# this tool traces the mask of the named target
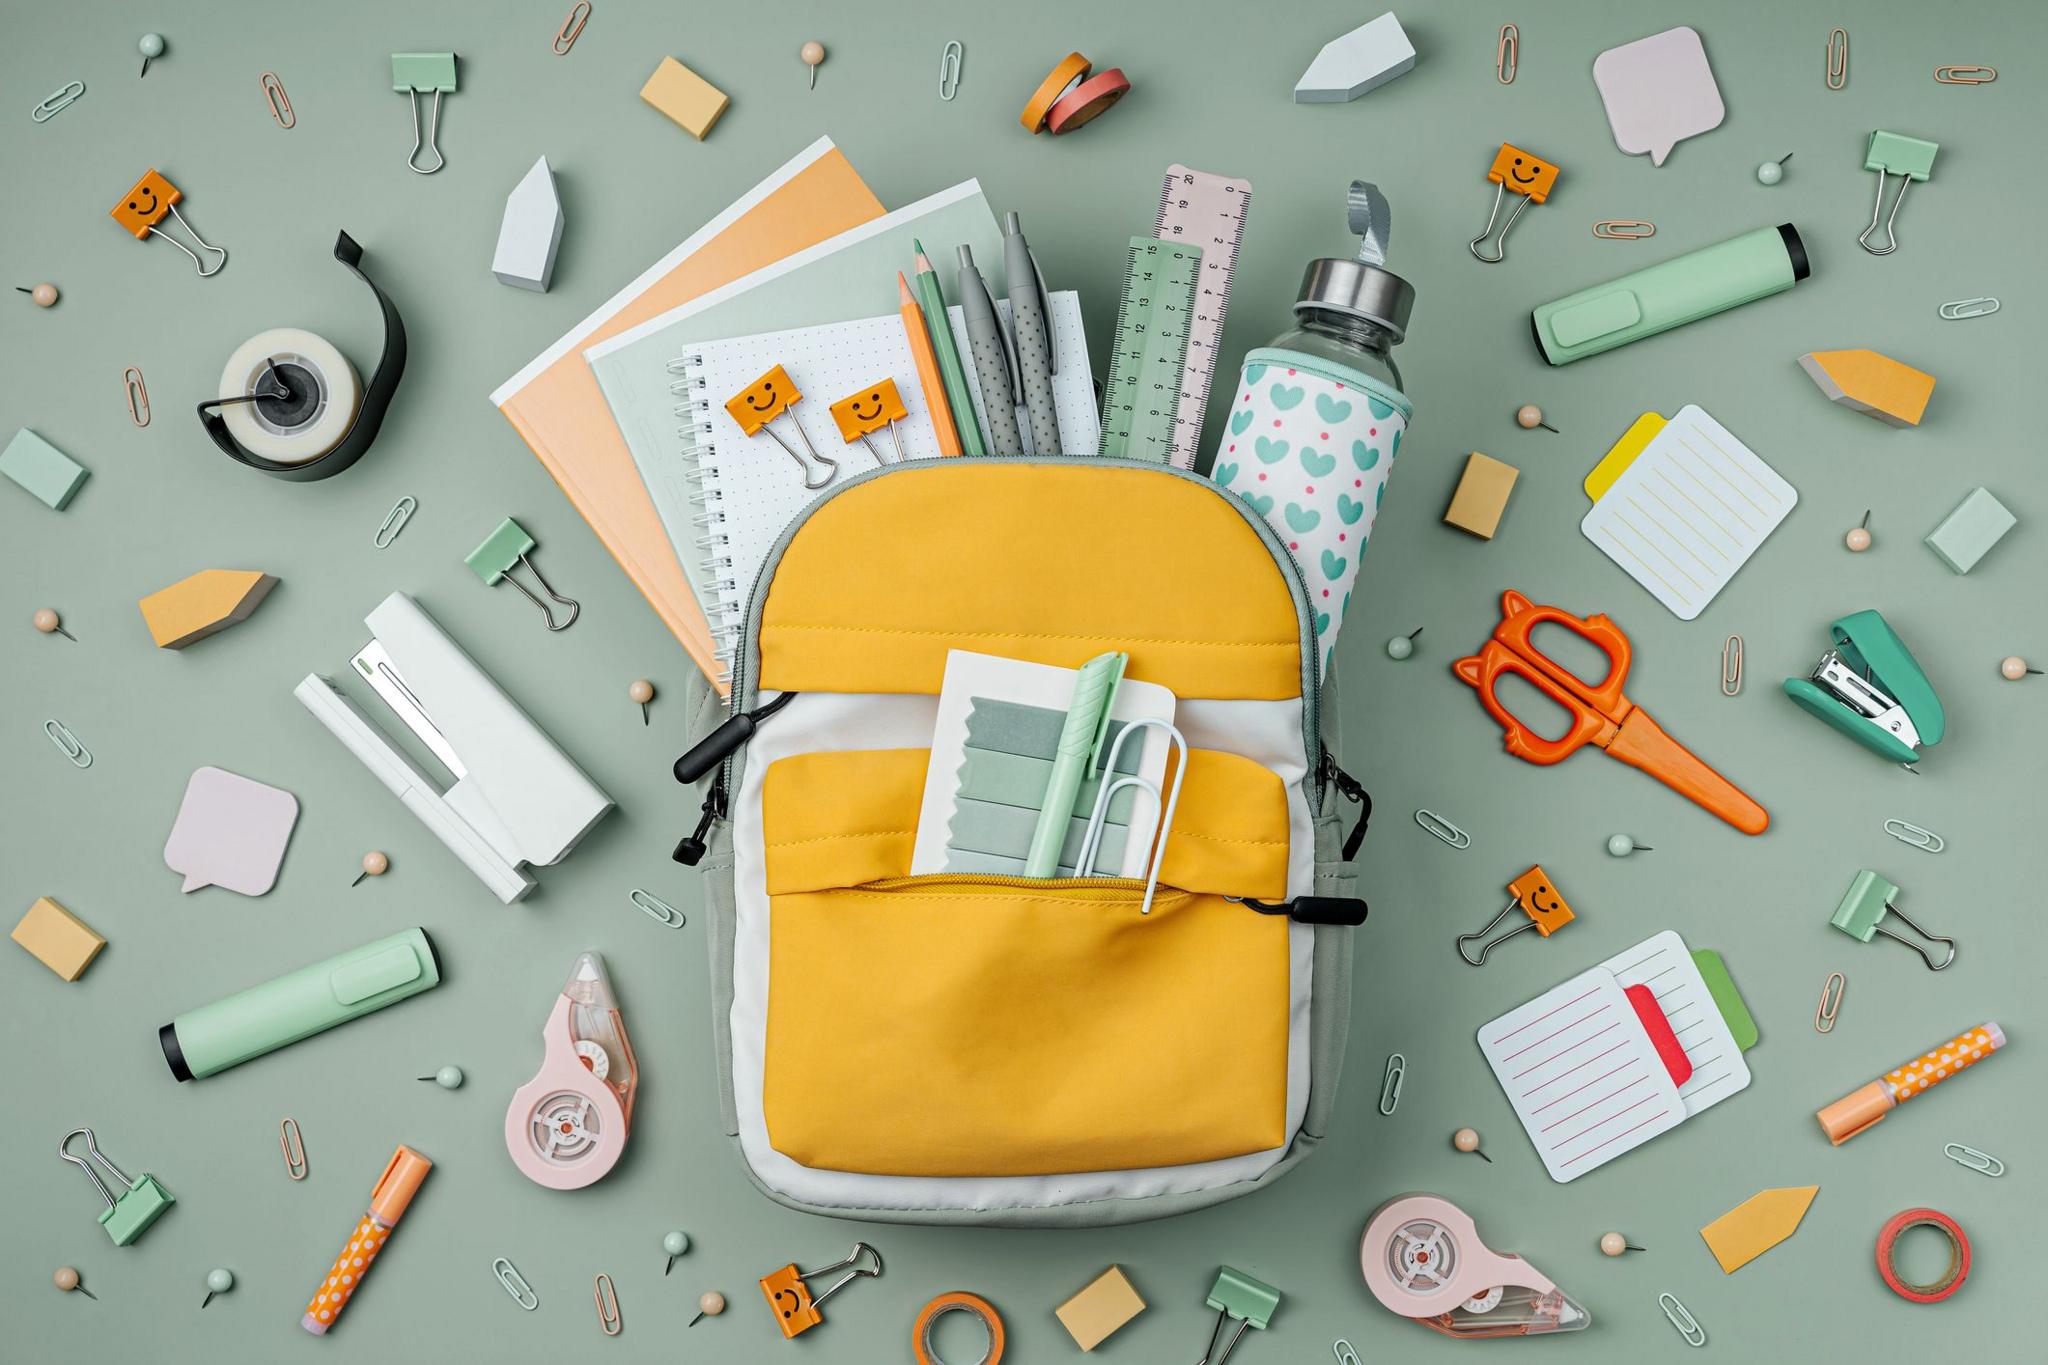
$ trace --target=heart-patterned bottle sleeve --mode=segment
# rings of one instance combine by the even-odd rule
[[[1316,626],[1319,678],[1327,674],[1334,647],[1412,407],[1404,395],[1367,375],[1292,351],[1267,348],[1251,351],[1239,376],[1236,399],[1211,469],[1212,480],[1259,512],[1293,554],[1305,582]]]

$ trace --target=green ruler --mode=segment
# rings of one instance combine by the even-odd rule
[[[1201,259],[1199,247],[1150,237],[1131,237],[1126,279],[1119,305],[1105,397],[1100,455],[1166,464],[1173,454],[1181,392]]]

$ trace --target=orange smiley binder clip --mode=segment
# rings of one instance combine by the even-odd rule
[[[1553,606],[1537,605],[1520,593],[1509,589],[1502,595],[1502,619],[1478,655],[1459,659],[1452,667],[1460,679],[1477,690],[1485,708],[1503,728],[1507,752],[1530,763],[1554,765],[1591,742],[1619,760],[1645,772],[1748,835],[1761,834],[1769,825],[1768,813],[1741,790],[1669,736],[1644,710],[1622,694],[1632,657],[1628,637],[1605,614],[1582,619]],[[1571,727],[1559,739],[1548,739],[1533,732],[1503,705],[1496,692],[1502,674],[1516,674],[1568,713]],[[1606,656],[1608,667],[1601,681],[1587,682],[1544,653],[1530,638],[1534,629],[1541,624],[1556,624],[1589,642]]]

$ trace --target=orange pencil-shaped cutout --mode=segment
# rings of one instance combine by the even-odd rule
[[[932,418],[941,456],[958,456],[964,453],[922,312],[911,289],[899,270],[900,311],[919,383]]]
[[[308,1332],[324,1336],[334,1324],[432,1167],[432,1160],[402,1144],[395,1152],[373,1190],[368,1207],[306,1307],[301,1324]]]

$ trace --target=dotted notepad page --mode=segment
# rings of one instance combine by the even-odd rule
[[[939,457],[937,438],[899,314],[708,342],[679,358],[697,404],[698,443],[682,451],[688,474],[699,483],[710,548],[706,612],[726,654],[742,625],[755,578],[782,533],[815,498],[878,466],[865,443],[842,441],[830,405],[886,377],[894,380],[909,417],[895,424],[905,460]],[[1099,425],[1077,294],[1064,290],[1050,296],[1060,361],[1054,395],[1068,446],[1091,455],[1099,442]],[[820,489],[805,489],[805,472],[766,430],[747,437],[724,404],[779,363],[801,391],[802,399],[769,427],[807,457],[798,423],[818,456],[840,463],[833,480]],[[896,458],[896,445],[885,428],[867,438],[888,462]],[[948,310],[963,362],[970,353],[959,308]],[[967,369],[978,409],[981,402],[970,363]],[[1007,299],[997,305],[1007,317]]]

